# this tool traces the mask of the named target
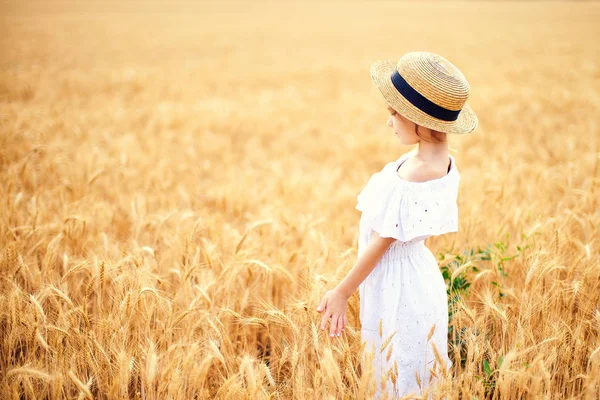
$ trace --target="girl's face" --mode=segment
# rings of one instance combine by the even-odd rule
[[[388,111],[391,113],[387,121],[387,125],[392,128],[395,134],[400,140],[402,144],[407,145],[412,145],[418,143],[420,139],[415,132],[415,123],[405,118],[394,110],[392,107],[388,106]]]

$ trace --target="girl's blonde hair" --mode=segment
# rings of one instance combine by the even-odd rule
[[[444,132],[434,131],[436,130],[431,129],[431,135],[434,141],[429,143],[442,143],[447,141],[447,134]],[[424,137],[420,135],[418,130],[420,126],[419,124],[415,123],[415,132],[418,137],[422,140],[429,142],[429,141],[424,138]],[[405,117],[396,110],[394,108],[389,105],[387,105],[387,107],[388,111],[392,111],[396,114],[401,115],[404,119]]]
[[[444,132],[434,131],[436,130],[431,129],[431,137],[433,138],[433,142],[431,143],[442,143],[447,141],[447,134]],[[429,141],[419,134],[418,128],[422,126],[419,126],[421,125],[415,124],[415,132],[418,137],[422,140],[429,142]]]

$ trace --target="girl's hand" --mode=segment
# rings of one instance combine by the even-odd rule
[[[335,335],[340,336],[341,332],[345,327],[347,323],[346,310],[349,297],[335,289],[333,289],[326,292],[316,310],[319,312],[325,311],[322,318],[321,327],[324,330],[328,319],[331,318],[330,331],[330,337],[334,337]]]

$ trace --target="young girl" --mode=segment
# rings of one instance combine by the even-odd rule
[[[336,287],[325,294],[317,308],[322,315],[321,329],[330,321],[330,337],[339,336],[347,323],[346,312],[348,298],[359,288],[361,336],[367,343],[365,351],[374,351],[374,367],[379,399],[382,389],[392,396],[421,395],[423,389],[434,382],[435,376],[430,370],[442,372],[434,354],[433,343],[448,369],[453,365],[447,353],[448,306],[445,283],[435,258],[424,242],[429,236],[458,231],[457,195],[460,176],[454,158],[448,154],[447,134],[462,134],[474,131],[478,123],[477,116],[466,103],[470,88],[463,74],[445,58],[428,52],[412,52],[404,55],[398,62],[380,61],[373,64],[370,71],[372,80],[382,93],[390,113],[387,124],[403,145],[417,144],[416,149],[385,165],[381,171],[374,174],[357,197],[357,209],[362,211],[359,227],[358,262]],[[396,383],[384,378],[390,369],[397,371]]]

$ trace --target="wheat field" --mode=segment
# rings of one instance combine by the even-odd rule
[[[324,292],[333,287],[356,262],[359,214],[355,198],[372,174],[406,151],[386,125],[386,107],[367,72],[373,60],[398,58],[407,51],[426,50],[441,53],[461,69],[471,84],[469,103],[478,115],[480,126],[473,135],[449,137],[461,176],[459,199],[459,232],[427,239],[448,285],[452,313],[448,333],[453,368],[440,386],[429,391],[436,399],[600,399],[600,45],[600,3],[574,2],[189,2],[4,2],[0,8],[0,399],[97,399],[364,399],[373,396],[372,370],[360,366],[361,349],[358,293],[349,300],[349,325],[341,339],[329,339],[317,326],[321,316],[314,310]]]

